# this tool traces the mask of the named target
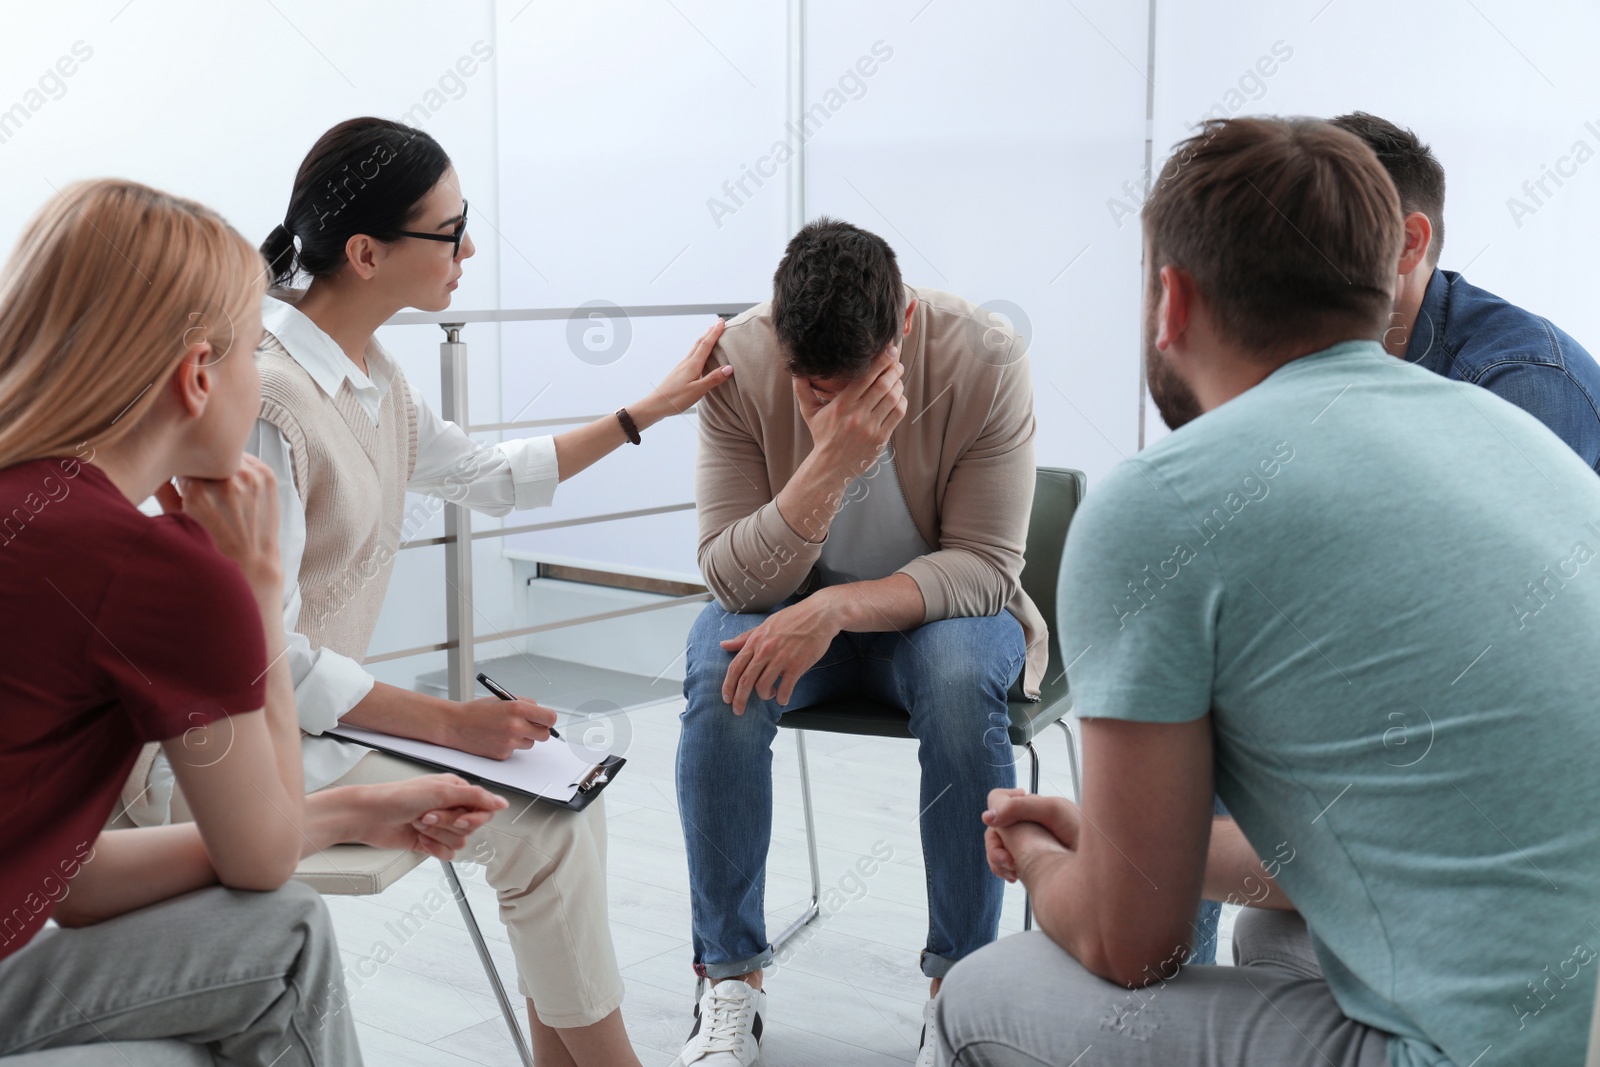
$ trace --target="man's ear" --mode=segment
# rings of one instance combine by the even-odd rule
[[[1411,212],[1404,217],[1404,241],[1397,273],[1402,276],[1410,274],[1420,265],[1427,261],[1431,243],[1432,231],[1431,222],[1425,213]]]
[[[918,303],[917,299],[913,298],[908,302],[904,317],[903,328],[903,336],[908,336],[911,330],[912,324],[912,317]]]
[[[190,346],[180,360],[170,380],[170,387],[181,411],[192,418],[198,418],[204,411],[215,383],[215,377],[212,366],[213,352],[210,342],[202,342]]]
[[[1160,269],[1158,280],[1160,291],[1157,295],[1156,317],[1157,327],[1155,342],[1157,348],[1164,351],[1184,336],[1189,327],[1194,298],[1193,279],[1187,272],[1168,264]]]
[[[345,247],[347,262],[356,275],[364,280],[372,278],[377,272],[381,251],[374,239],[364,234],[355,234],[348,239]]]

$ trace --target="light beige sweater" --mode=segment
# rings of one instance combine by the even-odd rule
[[[1044,619],[1022,589],[1020,579],[1035,482],[1034,421],[1030,368],[1021,347],[985,347],[999,332],[986,314],[965,299],[940,291],[906,287],[918,303],[901,350],[908,413],[890,437],[895,464],[911,515],[924,540],[937,548],[900,569],[918,584],[925,603],[925,623],[953,617],[993,616],[1008,608],[1021,624],[1028,645],[1022,690],[1036,699],[1048,661],[1048,635]],[[792,380],[778,345],[768,302],[731,319],[714,354],[717,363],[735,366],[734,378],[699,402],[700,442],[696,475],[700,567],[711,591],[727,611],[764,611],[806,586],[822,548],[788,526],[773,501],[812,449],[812,439],[793,394]]]
[[[305,508],[307,531],[299,578],[302,605],[296,629],[318,647],[328,647],[359,662],[366,655],[390,579],[400,539],[406,487],[417,462],[417,423],[409,385],[398,368],[381,404],[376,427],[345,380],[336,396],[329,397],[269,331],[255,354],[262,384],[261,418],[276,427],[290,444],[297,490]]]

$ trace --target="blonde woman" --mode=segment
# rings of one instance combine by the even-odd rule
[[[723,371],[701,374],[722,324],[715,325],[650,395],[618,413],[561,435],[481,446],[429,409],[373,335],[378,326],[401,309],[444,310],[474,248],[467,226],[468,206],[448,157],[429,135],[398,123],[360,117],[331,128],[313,146],[298,171],[284,221],[262,245],[278,286],[264,303],[265,335],[257,356],[263,379],[262,416],[249,447],[280,475],[285,570],[294,574],[283,619],[303,730],[317,736],[339,722],[434,742],[499,759],[547,739],[555,713],[531,701],[488,698],[457,703],[376,682],[360,668],[387,588],[407,490],[446,496],[492,514],[548,505],[557,485],[669,415],[684,411],[727,377]],[[470,848],[488,842],[487,879],[497,892],[528,1010],[535,1058],[544,1067],[630,1067],[637,1064],[619,1011],[624,991],[608,928],[603,803],[579,814],[522,801],[480,831]],[[313,735],[305,743],[307,787],[392,780],[422,773],[417,765]],[[303,275],[310,279],[304,290],[286,288]]]
[[[241,450],[254,425],[261,389],[248,353],[260,335],[261,258],[233,229],[207,208],[131,182],[106,180],[69,186],[30,223],[0,280],[0,648],[0,1056],[97,1042],[140,1043],[118,1048],[119,1061],[341,1066],[361,1063],[350,1017],[343,1005],[342,966],[327,914],[315,893],[287,881],[303,851],[349,840],[450,854],[504,802],[447,775],[400,788],[340,790],[304,799],[293,690],[283,651],[276,487],[271,470]],[[142,742],[161,742],[196,817],[188,826],[102,831]],[[152,518],[135,506],[159,491],[173,513]]]

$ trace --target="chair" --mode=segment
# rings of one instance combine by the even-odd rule
[[[1600,1067],[1600,988],[1597,988],[1597,1005],[1592,1019],[1587,1056],[1585,1061],[1586,1067]]]
[[[375,895],[384,891],[428,858],[423,853],[406,850],[376,848],[358,844],[333,845],[302,859],[293,877],[324,895]],[[440,860],[451,890],[512,1037],[512,1041],[525,1067],[533,1067],[533,1056],[452,862]],[[117,1059],[106,1058],[105,1063],[122,1065],[142,1062],[178,1064],[195,1049],[181,1042],[135,1042],[115,1047],[108,1045],[76,1046],[34,1054],[41,1066],[52,1061],[45,1057],[61,1052],[61,1063],[100,1062],[93,1059],[71,1059],[73,1054],[83,1057],[118,1055]],[[108,830],[135,826],[125,811],[119,811],[106,825]],[[147,1061],[122,1055],[129,1049],[152,1057]],[[5,1056],[0,1061],[10,1065],[14,1058]],[[194,1062],[211,1062],[208,1057]]]
[[[1058,634],[1056,605],[1059,570],[1068,527],[1085,490],[1086,478],[1082,472],[1061,468],[1038,468],[1021,583],[1049,626],[1049,660],[1039,702],[1022,699],[1019,685],[1013,687],[1009,704],[1011,744],[1025,748],[1031,757],[1030,792],[1038,792],[1040,769],[1038,755],[1032,743],[1039,732],[1054,722],[1067,736],[1069,768],[1074,798],[1079,794],[1079,773],[1072,729],[1065,717],[1071,710],[1071,699]],[[807,730],[881,737],[911,738],[908,713],[868,699],[837,701],[784,713],[779,720],[780,727],[795,730],[812,885],[812,900],[806,911],[772,942],[775,950],[819,915],[822,891],[805,743]],[[1025,901],[1024,929],[1032,927],[1031,898]]]
[[[396,849],[382,849],[356,844],[330,846],[302,860],[293,878],[326,895],[374,895],[382,892],[427,859],[423,853]],[[451,861],[439,861],[512,1037],[512,1041],[525,1067],[533,1067],[533,1059],[519,1021]]]

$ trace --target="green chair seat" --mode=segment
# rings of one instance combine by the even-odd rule
[[[1040,770],[1037,752],[1032,743],[1040,731],[1055,723],[1067,736],[1069,771],[1075,798],[1080,786],[1072,729],[1065,718],[1073,708],[1058,633],[1056,604],[1060,567],[1068,528],[1086,488],[1085,474],[1066,468],[1038,468],[1021,582],[1049,628],[1049,658],[1038,702],[1022,697],[1020,679],[1013,685],[1008,702],[1010,743],[1026,749],[1030,757],[1030,790],[1038,792]],[[804,736],[808,730],[864,736],[913,738],[906,711],[866,699],[844,699],[782,713],[778,726],[795,731],[812,881],[812,905],[771,943],[776,950],[818,915],[822,890]],[[1031,900],[1025,903],[1024,928],[1032,926]]]
[[[1086,479],[1081,471],[1047,467],[1038,469],[1021,583],[1049,627],[1049,658],[1039,702],[1022,698],[1020,680],[1013,686],[1008,706],[1010,717],[1009,738],[1014,746],[1027,746],[1041,730],[1068,715],[1072,706],[1058,635],[1056,599],[1060,565],[1068,528],[1085,491]],[[912,738],[906,712],[866,699],[848,699],[783,713],[779,721],[780,727],[869,736]]]

